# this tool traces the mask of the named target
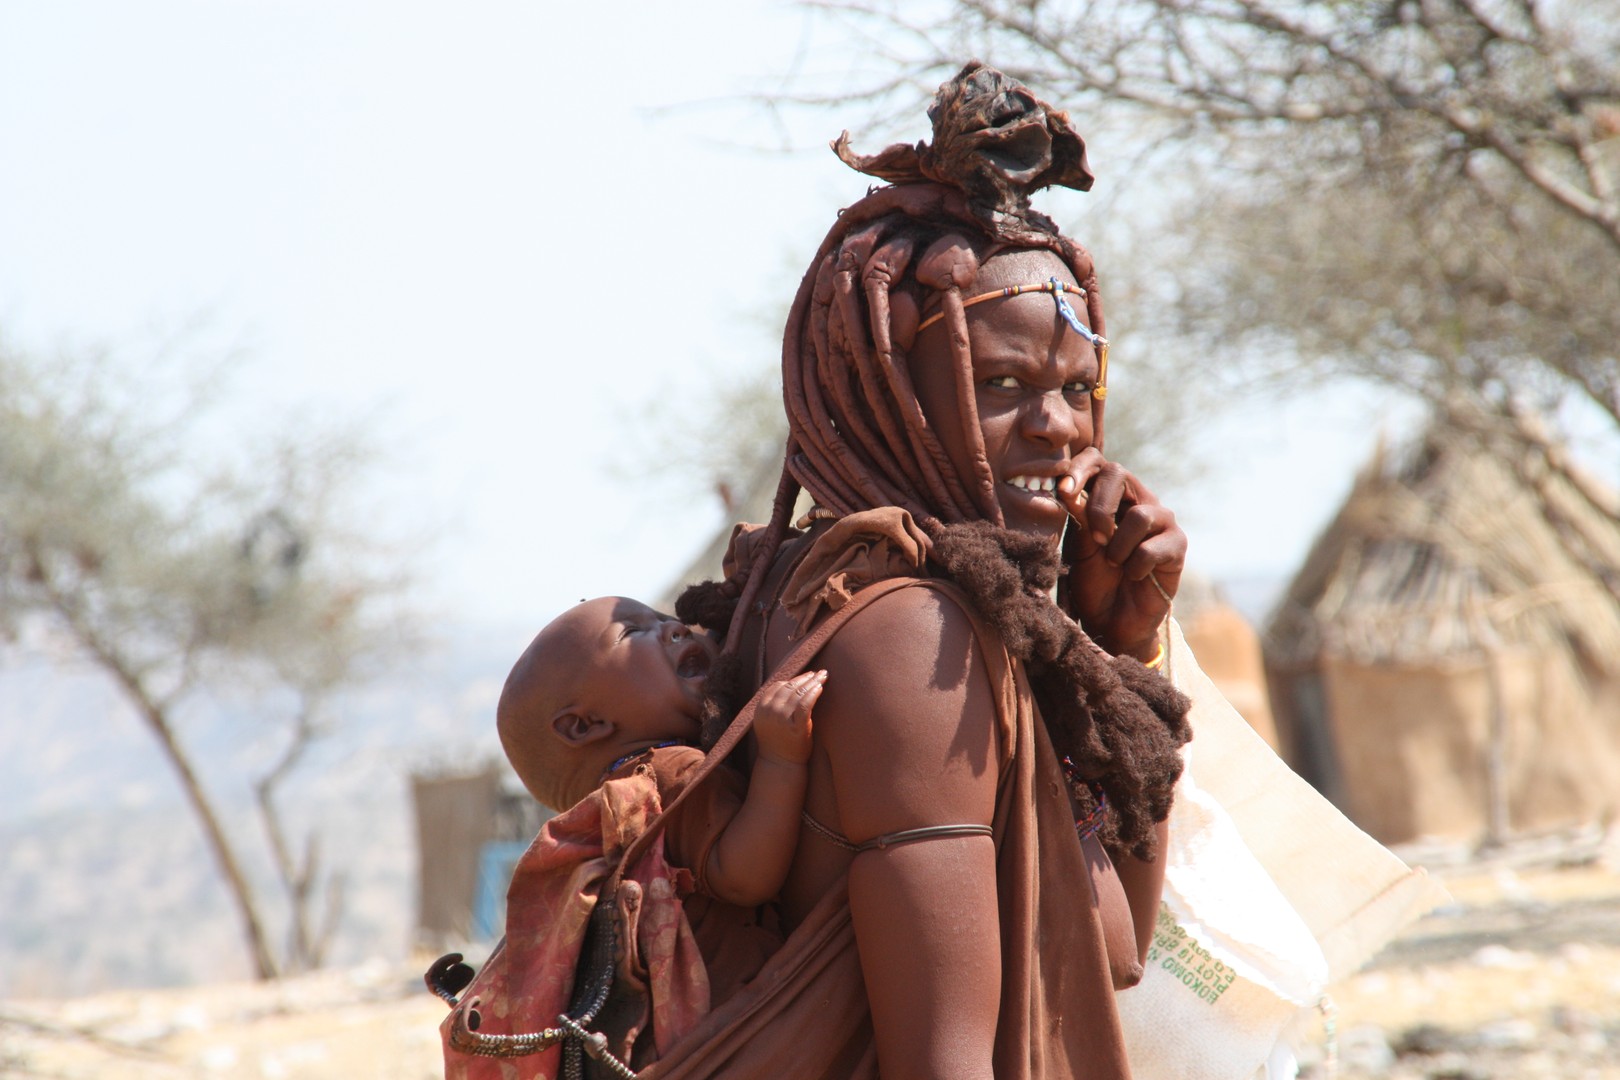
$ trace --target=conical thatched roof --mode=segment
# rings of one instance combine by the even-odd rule
[[[1515,644],[1572,649],[1585,671],[1620,673],[1620,501],[1570,464],[1559,448],[1523,419],[1509,429],[1476,416],[1463,423],[1436,423],[1415,445],[1398,454],[1380,450],[1362,473],[1338,515],[1320,537],[1267,626],[1267,649],[1272,665],[1308,665],[1325,653],[1367,664],[1442,663]]]

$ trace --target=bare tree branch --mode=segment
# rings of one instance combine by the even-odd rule
[[[107,639],[83,615],[81,603],[59,589],[47,572],[38,583],[51,607],[104,672],[108,673],[133,705],[176,774],[184,794],[204,832],[206,842],[228,886],[250,948],[256,973],[261,980],[275,977],[280,972],[267,940],[262,918],[234,848],[224,830],[221,819],[175,735],[166,707],[148,693],[145,683]]]
[[[118,690],[170,764],[240,921],[254,972],[262,979],[317,960],[333,925],[328,914],[317,941],[310,904],[319,866],[314,843],[296,866],[273,797],[318,732],[312,708],[360,677],[375,657],[405,641],[378,612],[392,601],[399,581],[365,568],[362,545],[345,537],[334,508],[344,471],[357,459],[351,439],[298,431],[234,473],[191,451],[189,427],[175,418],[198,419],[199,385],[188,382],[172,417],[152,409],[138,393],[119,399],[96,358],[60,357],[49,364],[0,349],[0,634],[30,622],[53,629]],[[285,751],[257,788],[270,854],[290,903],[290,948],[284,960],[270,944],[266,926],[267,897],[255,890],[241,848],[224,827],[220,806],[176,723],[186,707],[205,692],[244,684],[296,700]]]
[[[1620,2],[1542,6],[1523,0],[1335,0],[954,0],[924,24],[896,5],[846,6],[894,35],[888,57],[905,51],[908,71],[937,74],[967,59],[936,48],[955,33],[979,32],[987,46],[984,58],[1066,104],[1091,106],[1098,117],[1126,115],[1172,121],[1154,134],[1192,159],[1217,163],[1175,228],[1194,231],[1221,271],[1186,316],[1193,334],[1219,344],[1240,330],[1281,336],[1321,363],[1399,383],[1436,400],[1469,387],[1489,398],[1530,391],[1580,395],[1620,422],[1620,300],[1612,283],[1620,280]],[[1288,219],[1287,260],[1255,248],[1256,237],[1280,241],[1278,219]],[[1349,196],[1358,212],[1303,217],[1310,206],[1330,207]],[[1223,310],[1249,313],[1243,327],[1210,317]],[[1312,283],[1330,280],[1333,292],[1311,292]]]

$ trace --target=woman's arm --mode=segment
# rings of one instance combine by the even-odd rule
[[[830,769],[839,820],[827,823],[856,843],[910,829],[939,825],[988,825],[994,813],[998,770],[996,705],[968,618],[951,601],[932,590],[907,589],[878,601],[834,637],[820,659],[829,673],[828,688],[817,708],[817,729]],[[994,845],[988,836],[960,836],[897,845],[856,855],[848,871],[850,907],[873,1018],[880,1073],[888,1080],[991,1080],[993,1047],[999,1010],[1001,966]]]
[[[1064,549],[1074,564],[1060,585],[1060,598],[1065,607],[1100,644],[1117,655],[1132,655],[1147,663],[1162,657],[1162,630],[1184,569],[1188,540],[1172,512],[1123,466],[1106,460],[1092,448],[1077,457],[1070,475],[1060,480],[1056,493],[1072,518]],[[1129,904],[1139,962],[1145,964],[1157,918],[1164,881],[1168,825],[1162,821],[1156,828],[1158,857],[1151,863],[1122,855],[1114,867]]]

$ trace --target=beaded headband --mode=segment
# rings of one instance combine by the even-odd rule
[[[1091,393],[1095,399],[1101,401],[1106,398],[1107,361],[1109,344],[1106,338],[1092,332],[1080,319],[1064,293],[1085,297],[1087,292],[1081,287],[1060,281],[1054,276],[1045,283],[1007,286],[974,296],[961,302],[964,309],[992,299],[1012,297],[1027,293],[1048,293],[1053,296],[1058,313],[1071,327],[1091,344],[1097,352],[1099,364],[1098,383]],[[923,320],[917,327],[917,334],[944,318],[945,311],[939,311]]]

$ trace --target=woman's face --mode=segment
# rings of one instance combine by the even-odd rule
[[[1092,393],[1098,377],[1098,361],[1092,345],[1064,322],[1050,293],[1026,293],[1019,296],[988,300],[966,310],[973,367],[972,378],[980,430],[998,501],[1008,529],[1059,537],[1067,515],[1055,495],[1056,480],[1068,472],[1071,459],[1092,444]],[[964,483],[973,483],[972,452],[963,431],[945,320],[938,321],[917,335],[908,359],[919,404]],[[1054,276],[1073,285],[1073,274],[1056,254],[1026,249],[998,255],[985,263],[968,296],[1015,284],[1037,285]],[[1070,301],[1083,320],[1086,310],[1081,298],[1070,294]]]

